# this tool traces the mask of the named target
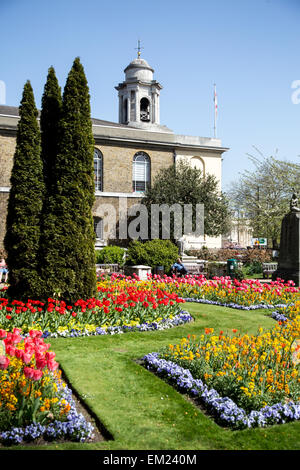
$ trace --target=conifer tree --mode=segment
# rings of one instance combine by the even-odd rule
[[[43,168],[40,152],[40,132],[37,120],[38,112],[36,108],[33,91],[30,83],[28,80],[24,87],[23,94],[19,110],[20,117],[17,128],[16,148],[14,156],[13,165],[10,182],[11,183],[6,224],[6,233],[4,241],[4,245],[7,252],[7,263],[9,271],[9,284],[8,295],[12,298],[20,299],[35,298],[36,289],[39,283],[37,254],[39,246],[40,234],[40,217],[44,195]]]
[[[49,205],[49,198],[54,194],[56,189],[55,166],[58,150],[60,127],[60,122],[62,110],[62,103],[61,90],[53,67],[50,67],[48,71],[47,80],[44,88],[44,92],[42,98],[42,105],[40,117],[41,143],[41,156],[43,164],[43,171],[45,187],[45,196],[41,216],[41,233],[39,255],[40,277],[40,288],[37,296],[46,298],[48,294],[48,281],[52,271],[52,262],[48,261],[48,248],[47,237],[44,236],[45,225],[45,221],[47,221]]]
[[[93,164],[94,144],[90,111],[89,92],[84,70],[79,58],[76,58],[68,76],[63,95],[62,117],[60,123],[60,136],[54,172],[55,180],[55,191],[49,197],[48,213],[44,225],[44,233],[45,241],[48,245],[47,255],[45,261],[51,269],[48,273],[48,295],[59,294],[65,300],[74,301],[80,298],[90,298],[96,294],[95,251],[94,246],[95,236],[93,227],[92,208],[95,196]]]
[[[54,68],[50,67],[48,71],[47,81],[44,88],[44,92],[42,98],[42,105],[40,117],[41,143],[41,154],[44,170],[43,169],[46,192],[51,194],[55,181],[54,174],[55,162],[58,151],[59,133],[59,127],[62,109],[62,104],[61,89],[58,83]]]

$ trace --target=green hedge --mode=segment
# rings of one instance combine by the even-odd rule
[[[131,265],[147,265],[153,268],[157,266],[164,266],[165,273],[169,273],[172,265],[178,257],[178,247],[173,244],[170,240],[163,240],[155,239],[144,243],[137,241],[133,241],[130,243],[128,248],[126,264]]]
[[[96,250],[96,263],[99,264],[117,264],[121,266],[124,265],[125,260],[124,257],[125,250],[123,248],[116,246],[107,246],[100,250]]]

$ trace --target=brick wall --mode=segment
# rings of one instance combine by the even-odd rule
[[[135,148],[97,144],[94,146],[101,151],[103,155],[103,192],[132,193],[132,164],[135,153],[139,151],[144,151],[149,155],[151,162],[151,181],[161,168],[170,166],[173,162],[173,153],[169,151],[149,150],[146,148]],[[0,135],[0,189],[0,206],[0,248],[2,248],[5,231],[7,205],[9,193],[3,190],[10,186],[10,175],[13,163],[13,158],[16,144],[14,136]],[[97,196],[92,215],[101,216],[102,211],[101,206],[104,204],[111,204],[115,209],[118,217],[119,211],[119,201],[118,197],[105,197]],[[138,202],[139,198],[128,198],[127,203],[128,207]],[[108,231],[104,231],[104,235],[108,235]]]

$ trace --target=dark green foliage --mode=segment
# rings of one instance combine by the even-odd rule
[[[44,175],[46,190],[50,194],[55,184],[54,174],[55,162],[58,151],[59,137],[59,127],[62,110],[62,103],[61,90],[56,77],[54,67],[49,67],[47,79],[44,89],[44,92],[42,98],[42,107],[40,117],[41,143],[41,153],[44,169]]]
[[[153,269],[157,266],[164,266],[164,270],[166,273],[170,272],[172,264],[175,262],[178,257],[178,247],[173,243],[169,240],[165,240],[153,239],[155,240],[148,241],[144,243],[137,241],[132,241],[129,245],[127,255],[127,259],[126,263],[129,265],[144,265],[151,266]]]
[[[38,260],[37,256],[40,237],[40,217],[44,195],[43,168],[40,152],[40,133],[37,118],[38,113],[35,104],[33,91],[29,80],[25,85],[19,110],[20,118],[17,129],[16,147],[11,176],[11,187],[9,197],[5,239],[4,243],[7,254],[7,263],[9,271],[9,283],[8,296],[20,299],[35,298],[37,287],[39,283],[38,268]]]
[[[56,189],[55,172],[55,164],[58,151],[60,126],[60,122],[62,110],[62,102],[61,91],[55,74],[54,67],[49,67],[48,74],[42,98],[42,107],[40,117],[41,143],[41,156],[43,164],[43,171],[45,187],[45,197],[41,215],[41,234],[39,254],[40,268],[41,273],[39,290],[36,294],[38,296],[46,297],[50,294],[47,290],[48,276],[53,267],[47,263],[48,255],[48,247],[47,237],[44,236],[44,226],[48,216],[49,203],[49,199]]]
[[[89,92],[86,77],[79,58],[76,58],[70,71],[64,88],[62,113],[58,151],[55,162],[54,175],[55,184],[54,189],[48,200],[48,212],[44,222],[44,236],[47,249],[43,278],[47,283],[47,295],[60,295],[63,299],[71,301],[94,296],[96,292],[95,253],[94,246],[95,237],[93,225],[92,208],[94,201],[94,178],[93,165],[94,143],[90,113]]]
[[[204,204],[204,233],[209,236],[217,236],[227,231],[229,217],[228,204],[223,195],[218,189],[218,183],[216,179],[213,175],[209,175],[203,176],[200,170],[195,168],[184,162],[180,162],[158,172],[152,187],[147,189],[142,203],[146,205],[149,215],[151,212],[151,204],[167,204],[171,206],[179,203],[182,207],[186,204],[191,204],[193,208],[192,225],[194,231],[196,227],[196,204]],[[171,212],[171,239],[174,238],[174,221]],[[160,238],[164,238],[160,226]],[[182,234],[184,234],[184,224],[182,224]],[[149,218],[149,226],[151,226],[151,221]],[[182,208],[182,215],[184,213]]]
[[[116,246],[107,246],[102,249],[96,251],[96,260],[97,264],[117,264],[121,266],[124,264],[124,255],[125,251],[123,248]]]

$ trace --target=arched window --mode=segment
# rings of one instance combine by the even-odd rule
[[[94,222],[94,230],[96,237],[96,239],[98,239],[102,240],[103,238],[103,219],[99,217],[95,217],[93,218]]]
[[[95,149],[94,152],[94,168],[95,186],[95,190],[98,191],[102,191],[103,189],[103,157],[101,152],[97,149]]]
[[[140,100],[140,117],[141,121],[148,122],[150,121],[150,104],[148,99],[144,97]]]
[[[202,176],[206,175],[205,174],[205,168],[203,159],[200,157],[193,157],[192,156],[191,163],[193,167],[198,169],[201,170]]]
[[[133,192],[144,192],[148,186],[150,186],[151,165],[149,156],[144,152],[139,152],[134,155],[133,162]]]

